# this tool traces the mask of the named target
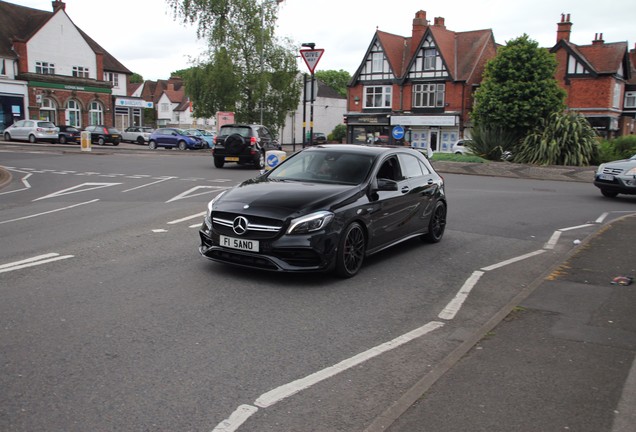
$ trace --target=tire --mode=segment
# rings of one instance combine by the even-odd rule
[[[105,141],[103,137],[99,137],[98,140],[98,145],[103,146],[105,143]]]
[[[141,137],[138,137],[136,141],[138,145],[145,145],[145,141],[143,137],[139,136]]]
[[[7,131],[4,135],[4,140],[7,141],[11,141],[11,137],[9,133]]]
[[[179,150],[184,151],[187,149],[187,145],[185,141],[184,142],[183,140],[178,142],[178,146]]]
[[[340,238],[338,250],[336,256],[336,260],[335,271],[338,276],[344,278],[350,278],[356,275],[362,266],[366,251],[366,237],[362,227],[358,222],[353,222],[345,228]]]
[[[618,192],[611,191],[607,189],[601,189],[601,192],[603,196],[610,198],[615,198],[618,194]]]
[[[224,164],[224,158],[222,157],[214,157],[214,166],[217,168],[223,168]]]
[[[265,157],[265,153],[263,152],[259,152],[259,156],[255,164],[257,169],[261,170],[265,168],[265,162],[266,164]]]
[[[156,141],[152,140],[150,140],[148,146],[150,150],[156,150],[157,146]]]
[[[442,201],[437,201],[437,202],[429,220],[428,232],[422,236],[422,240],[429,243],[435,243],[440,242],[442,238],[445,231],[446,223],[446,219],[447,213],[446,204]]]
[[[61,144],[65,144],[67,143],[67,139],[65,135],[60,135],[62,136],[59,136],[58,142]]]
[[[120,143],[120,141],[115,141],[111,144],[113,144],[113,146],[118,146]]]
[[[228,154],[233,155],[238,155],[242,153],[247,147],[247,143],[244,137],[239,134],[232,134],[226,138],[225,143],[224,141],[225,148]]]
[[[29,134],[28,141],[31,143],[36,143],[37,141],[36,137],[34,136],[36,135],[31,134],[30,136]]]

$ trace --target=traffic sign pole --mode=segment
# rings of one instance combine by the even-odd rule
[[[324,49],[314,49],[315,44],[304,44],[304,46],[310,46],[311,49],[300,50],[301,55],[310,71],[311,75],[311,84],[310,107],[310,131],[309,144],[313,145],[313,129],[314,107],[315,79],[314,72],[317,65],[324,52]],[[303,136],[303,145],[305,141],[305,137]],[[303,134],[304,136],[304,126],[303,128]],[[304,90],[306,93],[306,86]]]

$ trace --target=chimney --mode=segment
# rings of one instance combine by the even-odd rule
[[[561,22],[557,24],[557,34],[556,41],[557,43],[562,40],[569,42],[572,25],[570,21],[570,14],[568,13],[567,15],[563,14],[561,16]]]
[[[61,9],[61,10],[65,10],[65,6],[66,6],[65,2],[64,2],[60,0],[53,0],[52,3],[53,12],[56,12]]]
[[[603,33],[595,33],[595,37],[593,41],[592,42],[593,45],[602,45],[604,42],[603,37]]]
[[[411,51],[411,56],[413,55],[421,40],[428,26],[428,22],[426,18],[426,11],[420,10],[415,14],[415,18],[413,20],[412,30]]]
[[[442,17],[437,17],[435,18],[434,19],[434,26],[443,28],[443,29],[447,28],[445,26],[445,19]]]

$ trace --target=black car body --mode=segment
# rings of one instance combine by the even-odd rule
[[[73,126],[65,125],[59,125],[58,128],[59,129],[58,136],[58,143],[62,144],[71,143],[77,144],[80,143],[81,135],[81,131],[77,128]]]
[[[317,145],[322,144],[326,144],[327,142],[327,137],[324,133],[320,132],[314,132],[313,135],[312,144]]]
[[[266,152],[272,150],[280,150],[281,146],[266,127],[262,125],[238,124],[228,124],[221,127],[214,141],[214,148],[212,152],[214,160],[215,167],[221,168],[228,162],[242,164],[251,164],[260,169],[265,168],[265,160]]]
[[[220,194],[209,203],[207,213],[200,230],[200,254],[211,260],[252,268],[274,271],[301,272],[335,270],[339,276],[348,277],[355,275],[361,267],[364,257],[414,237],[433,242],[440,241],[445,230],[447,206],[443,180],[420,151],[408,148],[355,145],[327,145],[309,147],[293,155],[270,171]]]
[[[115,146],[119,145],[121,138],[121,134],[119,130],[113,127],[109,127],[104,125],[93,125],[85,128],[85,131],[91,132],[91,142],[99,145],[103,145],[107,143],[111,143]]]

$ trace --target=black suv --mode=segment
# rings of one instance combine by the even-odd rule
[[[226,162],[234,162],[240,164],[253,164],[259,169],[265,168],[265,155],[268,150],[279,150],[282,148],[278,141],[274,139],[271,133],[266,127],[261,125],[239,124],[228,124],[221,127],[215,139],[215,143],[213,151],[214,163],[215,167],[222,168]]]

